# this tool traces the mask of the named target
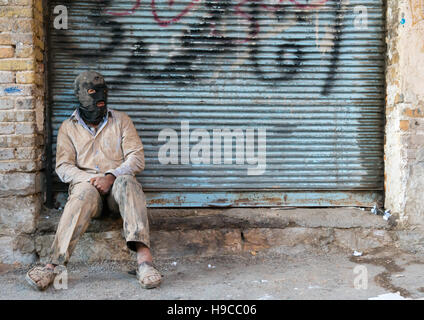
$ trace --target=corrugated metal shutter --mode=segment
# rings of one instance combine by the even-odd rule
[[[110,106],[131,115],[145,146],[146,169],[140,178],[152,205],[182,206],[201,205],[368,205],[381,198],[383,169],[384,41],[384,9],[382,0],[284,0],[278,1],[232,0],[66,1],[50,1],[50,77],[53,155],[55,151],[56,135],[61,122],[69,116],[76,105],[71,83],[80,71],[93,68],[104,74],[110,87]],[[266,171],[260,176],[246,174],[249,164],[224,164],[183,164],[180,155],[178,164],[161,164],[158,159],[159,147],[165,143],[158,141],[159,131],[168,128],[180,133],[182,121],[187,121],[191,132],[195,129],[205,129],[212,139],[213,128],[241,129],[245,136],[247,128],[266,128]],[[67,30],[54,29],[55,6],[65,4],[69,17]]]

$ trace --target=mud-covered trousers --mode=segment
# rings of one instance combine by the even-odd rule
[[[88,182],[79,182],[81,183],[71,184],[69,188],[69,196],[59,223],[55,238],[51,248],[51,258],[50,263],[60,265],[66,265],[70,258],[80,237],[86,230],[92,218],[96,218],[101,215],[103,204],[103,199],[97,189]],[[124,234],[128,248],[136,252],[136,242],[140,242],[150,248],[149,228],[145,196],[141,186],[133,176],[127,175],[123,175],[116,178],[109,194],[105,196],[105,200],[108,206],[112,211],[119,212],[123,220],[123,224]]]

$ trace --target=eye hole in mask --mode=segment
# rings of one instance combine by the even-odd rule
[[[94,89],[88,89],[87,92],[88,94],[92,95],[96,93],[97,91]],[[109,90],[105,89],[102,91],[106,94],[109,92],[107,91]]]

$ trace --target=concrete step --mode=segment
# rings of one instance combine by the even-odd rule
[[[177,257],[196,256],[203,257],[250,252],[254,254],[263,250],[282,250],[295,247],[314,247],[327,251],[334,248],[349,251],[355,250],[364,252],[392,245],[397,236],[392,232],[394,224],[359,208],[294,208],[290,209],[258,208],[232,208],[230,209],[149,209],[151,243],[153,254],[157,257]],[[99,219],[93,220],[87,231],[80,240],[71,259],[74,262],[90,262],[106,260],[128,261],[134,259],[134,255],[126,247],[122,232],[122,221],[120,217],[106,216]],[[41,262],[46,261],[56,228],[62,211],[45,209],[41,217],[35,237],[36,250]]]

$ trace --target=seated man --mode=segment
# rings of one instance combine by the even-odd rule
[[[105,201],[111,210],[119,211],[123,219],[123,227],[127,245],[129,249],[137,252],[138,267],[136,276],[143,288],[155,288],[161,283],[161,274],[152,266],[152,258],[149,247],[149,230],[145,196],[134,175],[144,170],[144,152],[142,143],[130,118],[125,113],[107,109],[107,87],[102,75],[92,70],[79,74],[74,83],[74,90],[80,104],[69,119],[65,120],[60,127],[57,140],[56,171],[62,181],[69,184],[69,197],[60,220],[51,251],[51,262],[43,267],[35,267],[28,271],[26,279],[35,288],[43,290],[53,283],[55,275],[54,266],[67,264],[79,238],[86,230],[91,219],[100,215]]]

